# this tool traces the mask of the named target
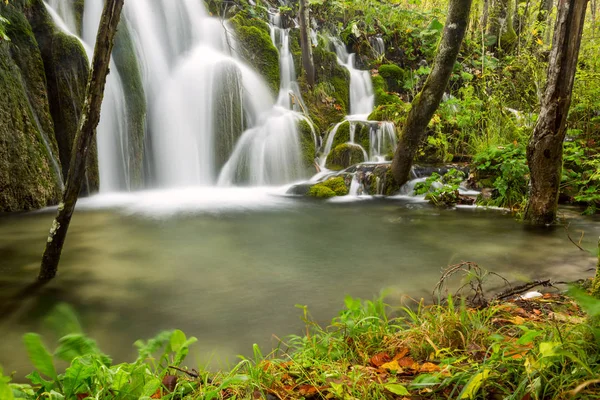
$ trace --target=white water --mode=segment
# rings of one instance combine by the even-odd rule
[[[377,36],[371,38],[371,45],[373,48],[374,52],[377,57],[380,57],[384,55],[386,50],[384,41],[381,37]]]
[[[271,36],[274,46],[278,48],[280,56],[280,89],[275,106],[260,116],[257,125],[245,131],[239,140],[231,157],[222,170],[217,184],[224,186],[239,184],[262,185],[279,185],[299,180],[305,176],[302,163],[301,153],[301,146],[298,126],[301,121],[305,121],[311,125],[313,139],[316,146],[316,135],[308,118],[301,113],[306,109],[297,83],[293,57],[289,48],[289,29],[281,29],[281,20],[279,14],[273,14],[271,20]]]
[[[355,53],[348,54],[346,47],[338,38],[331,38],[332,42],[335,48],[338,59],[338,63],[348,70],[350,74],[350,115],[364,116],[364,120],[373,111],[374,105],[374,94],[370,72],[359,70],[355,68]]]
[[[281,89],[276,103],[262,78],[232,54],[231,49],[236,47],[235,40],[222,21],[209,17],[202,3],[196,0],[138,0],[125,3],[123,18],[130,31],[142,77],[148,110],[145,160],[153,185],[162,188],[195,186],[226,185],[240,183],[256,185],[287,183],[303,176],[298,128],[299,121],[308,119],[298,111],[305,109],[296,80],[293,61],[289,48],[289,31],[273,26],[272,37],[281,54]],[[130,189],[130,155],[124,86],[115,66],[111,65],[98,133],[101,193]],[[103,4],[103,0],[88,0],[85,4],[82,33],[84,44],[94,43]],[[72,8],[60,0],[51,0],[50,9],[65,21],[60,28],[73,33],[76,25]],[[222,143],[223,127],[226,123],[231,139],[231,156],[222,169],[214,150]],[[225,114],[225,118],[219,118],[219,111]],[[249,128],[242,134],[243,126]]]

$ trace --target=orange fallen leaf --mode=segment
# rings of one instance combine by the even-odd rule
[[[407,348],[401,348],[398,352],[394,357],[393,360],[397,360],[401,359],[406,356],[409,352],[409,349]]]
[[[391,361],[390,357],[387,353],[383,352],[375,355],[370,359],[370,364],[375,367],[381,367],[382,365],[387,363]]]
[[[404,357],[398,360],[398,365],[403,368],[405,368],[418,369],[418,365],[414,360],[412,357],[408,356],[409,357]],[[415,364],[417,365],[417,368],[414,368]]]
[[[441,367],[440,369],[439,365],[428,362],[427,362],[420,366],[419,372],[424,373],[428,373],[440,371]]]
[[[319,390],[315,387],[311,385],[301,385],[299,388],[299,394],[302,396],[311,396],[317,393],[318,393]]]
[[[541,311],[538,309],[533,309],[533,313],[537,315],[541,315]]]

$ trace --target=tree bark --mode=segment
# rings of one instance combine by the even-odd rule
[[[305,0],[299,0],[299,14],[300,36],[303,68],[306,72],[307,82],[310,86],[314,86],[315,82],[315,72],[311,41],[309,35],[310,24],[309,11]]]
[[[68,176],[61,203],[59,204],[57,217],[53,221],[47,241],[41,264],[38,281],[48,281],[55,277],[67,232],[85,174],[85,167],[91,143],[100,118],[101,105],[103,100],[106,77],[109,71],[109,64],[115,36],[123,5],[125,0],[106,0],[97,36],[93,59],[86,91],[86,95],[79,126],[74,142],[71,157]]]
[[[392,166],[392,172],[397,183],[401,185],[408,181],[413,160],[420,144],[424,138],[427,126],[440,103],[449,80],[464,37],[468,23],[472,0],[450,0],[448,15],[442,37],[434,63],[433,68],[425,83],[423,88],[413,101],[394,156]]]
[[[587,5],[587,0],[560,0],[556,26],[549,61],[547,84],[541,103],[540,114],[527,148],[527,157],[530,170],[530,194],[525,213],[525,221],[535,225],[546,225],[551,224],[555,221],[558,204],[559,186],[561,179],[562,167],[563,143],[566,131],[566,121],[570,105],[573,86],[585,17]]]

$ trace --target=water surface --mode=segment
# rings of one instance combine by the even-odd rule
[[[351,202],[320,202],[279,196],[265,189],[199,189],[97,197],[83,201],[74,216],[57,278],[38,293],[15,303],[14,313],[0,321],[0,364],[20,377],[31,370],[20,339],[24,332],[34,331],[46,334],[51,348],[54,340],[42,320],[57,302],[67,302],[77,310],[87,333],[98,341],[102,349],[120,361],[134,358],[133,342],[139,338],[149,338],[162,329],[178,328],[199,338],[192,363],[207,363],[216,367],[235,363],[237,354],[250,355],[252,342],[269,349],[277,341],[272,337],[301,332],[302,324],[296,304],[308,305],[314,319],[326,323],[342,308],[344,295],[372,298],[385,289],[395,298],[428,296],[445,266],[469,259],[514,281],[542,278],[572,280],[593,275],[594,259],[570,243],[563,228],[544,233],[528,231],[506,213],[471,208],[444,210],[402,199],[367,199]],[[16,293],[35,278],[54,210],[0,217],[0,304],[6,304]],[[570,234],[578,241],[581,229],[586,232],[581,245],[592,250],[600,231],[599,220],[576,218],[571,221]]]

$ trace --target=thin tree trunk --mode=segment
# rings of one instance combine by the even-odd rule
[[[300,36],[303,68],[306,72],[307,82],[312,87],[315,83],[315,71],[313,58],[311,41],[309,36],[310,22],[309,11],[305,0],[299,0],[299,14]]]
[[[472,0],[450,0],[448,15],[443,34],[434,63],[433,68],[425,83],[423,88],[413,101],[394,156],[392,166],[392,171],[397,184],[405,184],[408,180],[414,157],[425,135],[426,129],[433,115],[440,103],[449,80],[464,37],[468,23]]]
[[[571,96],[577,64],[587,5],[587,0],[560,0],[557,20],[549,62],[547,84],[541,104],[540,114],[527,148],[527,157],[531,175],[530,194],[525,213],[525,220],[535,225],[541,225],[552,224],[555,220],[556,216],[562,167],[563,143],[566,131],[566,122],[571,100]]]
[[[61,203],[59,204],[57,216],[52,224],[43,256],[38,281],[48,281],[55,277],[67,232],[85,174],[85,167],[91,143],[100,118],[100,112],[113,44],[124,1],[125,0],[106,0],[98,32],[91,69],[86,91],[86,95],[79,128],[74,141],[67,180]]]

